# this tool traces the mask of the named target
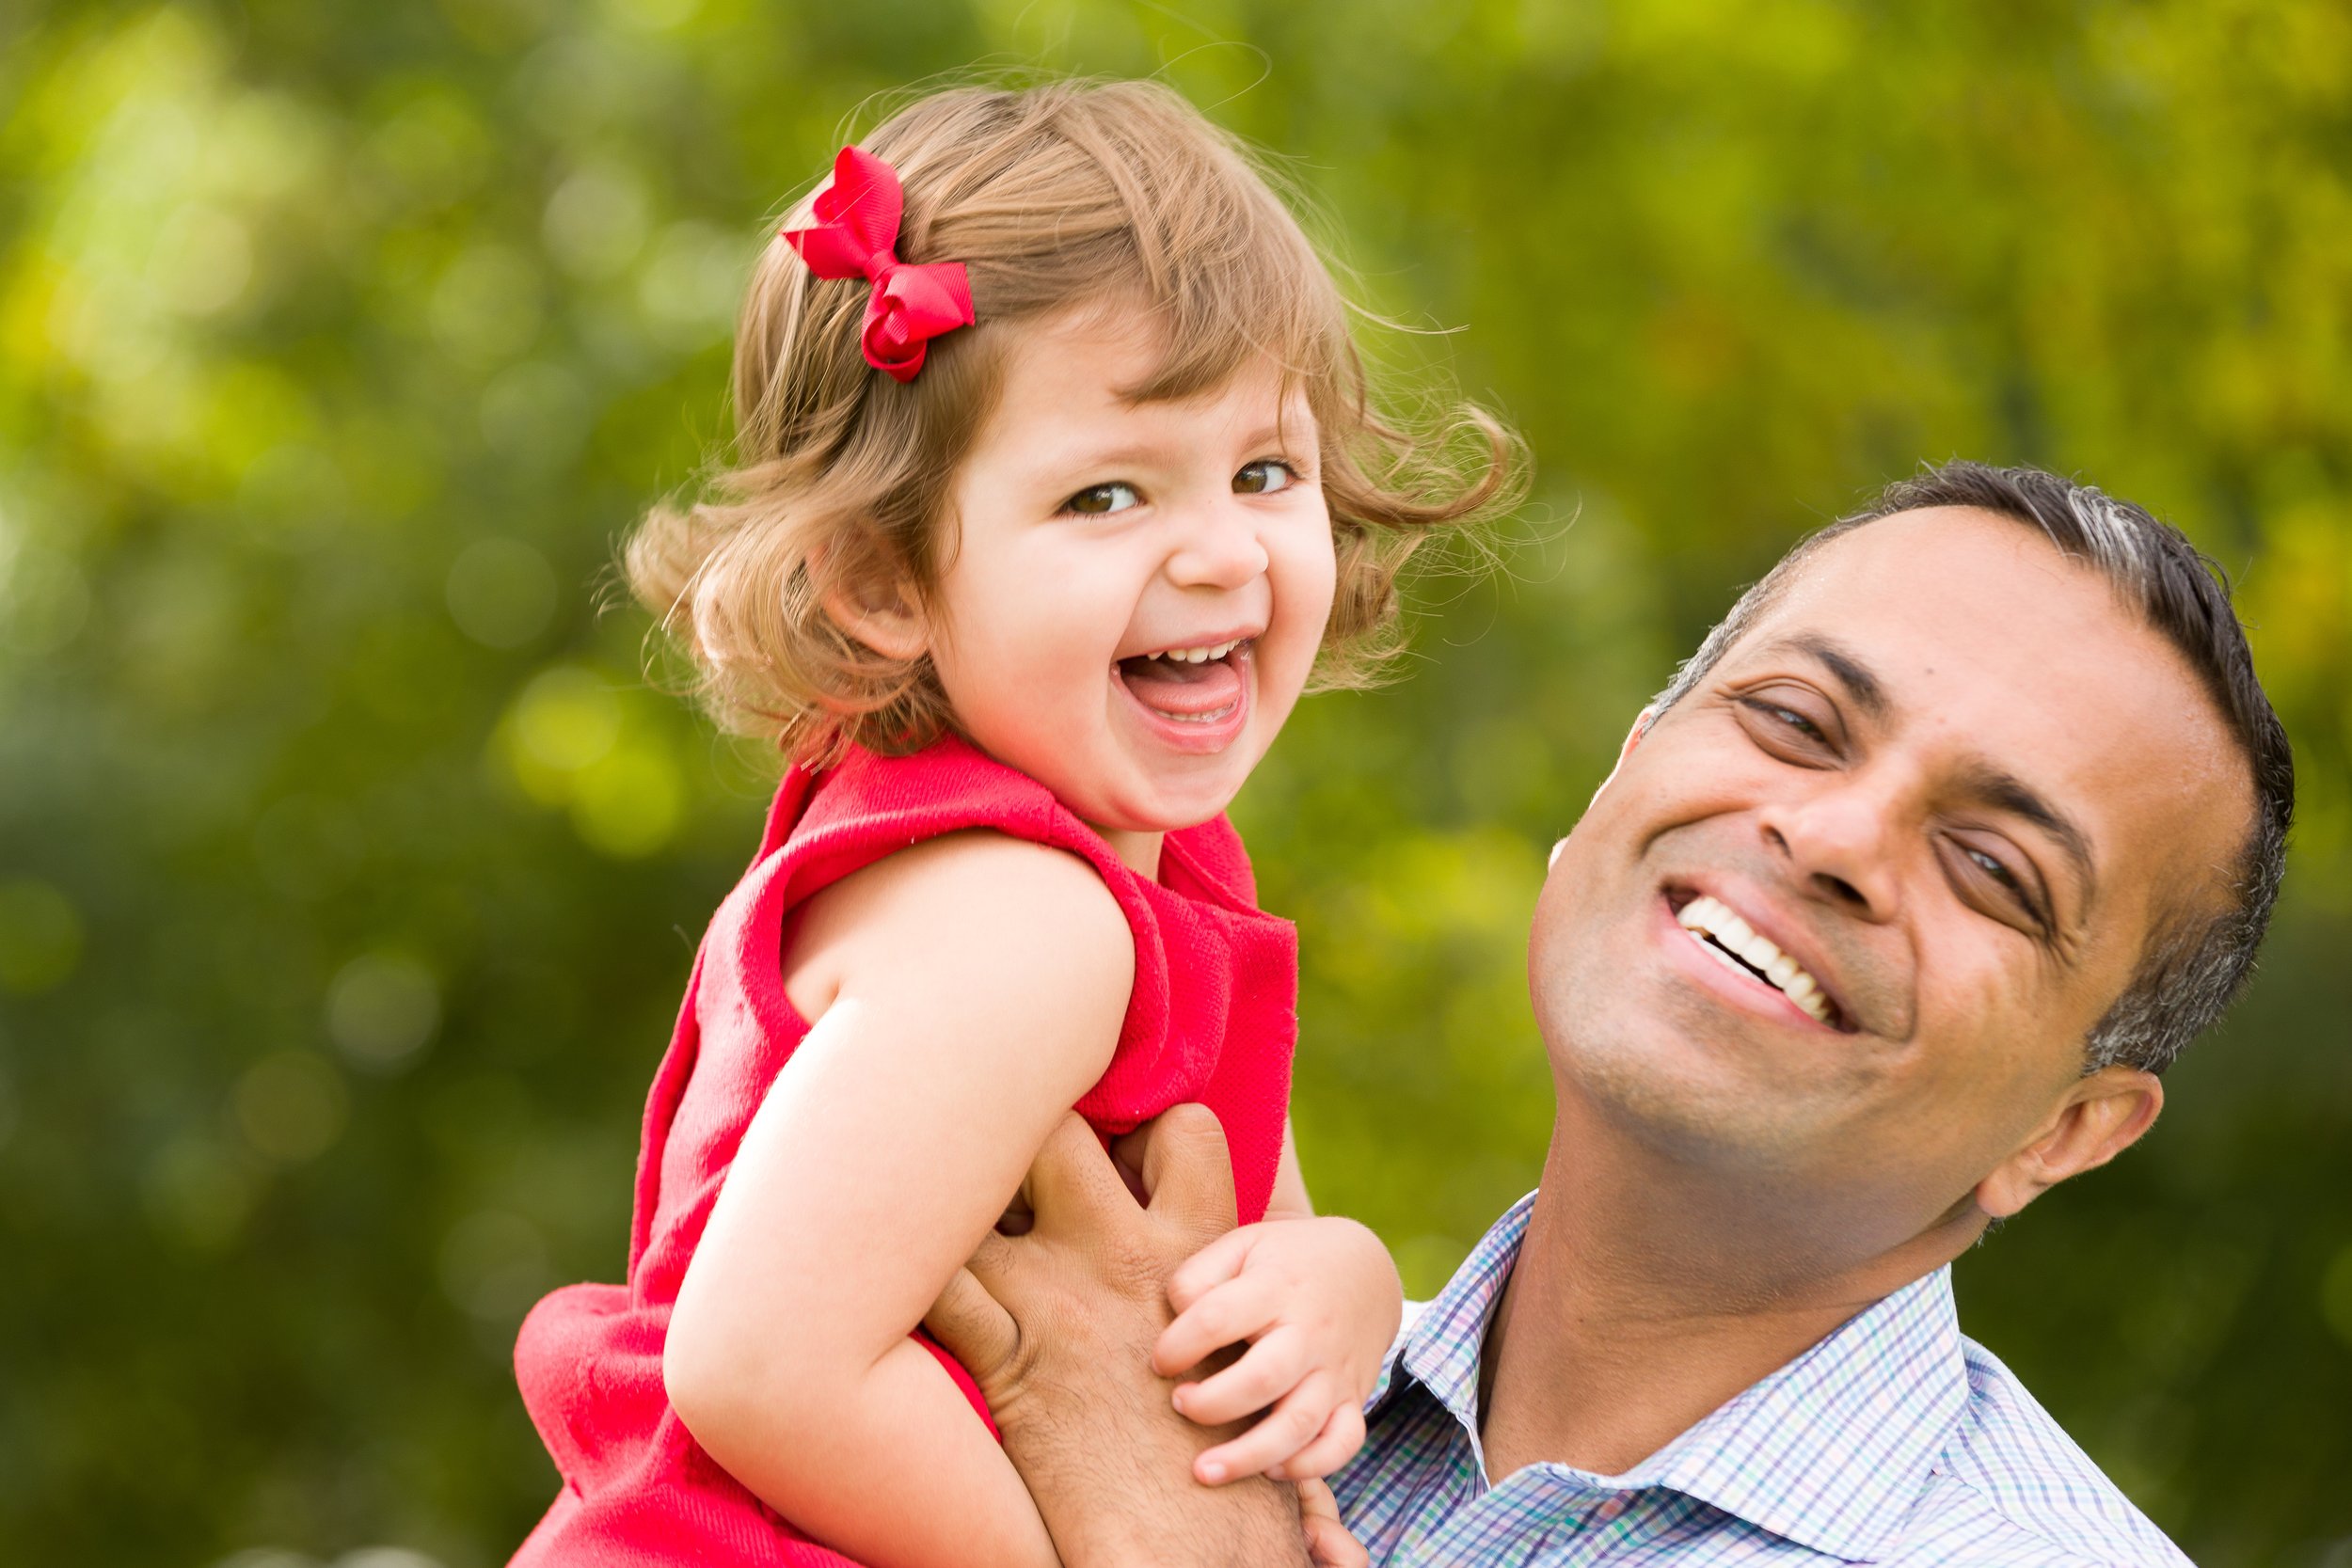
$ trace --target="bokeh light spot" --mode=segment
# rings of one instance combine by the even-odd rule
[[[348,1097],[342,1079],[329,1061],[313,1052],[292,1050],[266,1056],[248,1069],[236,1086],[231,1101],[236,1125],[256,1153],[278,1164],[299,1164],[322,1154],[341,1134],[347,1117]]]
[[[524,689],[514,717],[514,736],[528,762],[559,774],[573,774],[595,765],[612,752],[620,733],[621,712],[616,696],[599,676],[577,666],[560,666],[542,673]]]
[[[538,273],[523,256],[502,246],[483,245],[466,252],[445,272],[431,296],[430,320],[437,339],[454,358],[487,365],[508,359],[527,349],[538,334],[541,316]]]
[[[644,245],[648,228],[648,203],[641,183],[623,168],[593,164],[576,172],[555,190],[543,214],[543,232],[552,255],[566,271],[586,280],[607,280],[618,275],[633,261]]]
[[[680,821],[684,791],[677,768],[666,752],[647,743],[616,751],[600,765],[582,773],[575,784],[571,811],[576,829],[588,844],[609,856],[625,859],[647,856],[669,843]]]
[[[244,1549],[217,1560],[214,1568],[321,1568],[319,1560],[307,1554],[288,1549],[265,1546]]]
[[[166,1145],[149,1164],[144,1184],[145,1208],[151,1221],[161,1234],[197,1251],[217,1251],[232,1243],[241,1232],[257,1196],[258,1179],[251,1167],[211,1138],[185,1135]]]
[[[725,338],[751,263],[753,249],[739,237],[712,226],[689,220],[672,225],[664,233],[640,282],[639,300],[649,326],[676,350],[692,351]]]
[[[341,1053],[355,1065],[374,1071],[394,1071],[405,1066],[433,1039],[441,1017],[439,991],[431,974],[414,959],[396,953],[377,952],[363,955],[344,966],[329,987],[326,1004],[327,1033]]]

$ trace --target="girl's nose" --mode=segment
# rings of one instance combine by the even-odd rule
[[[1214,501],[1184,519],[1166,570],[1170,579],[1181,587],[1239,588],[1265,574],[1270,558],[1258,533],[1257,521],[1239,506]]]

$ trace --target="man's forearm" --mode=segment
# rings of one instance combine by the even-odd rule
[[[1165,1282],[1184,1259],[1233,1225],[1231,1170],[1220,1128],[1200,1106],[1177,1106],[1134,1136],[1150,1204],[1142,1209],[1085,1121],[1071,1116],[1054,1131],[1031,1172],[1034,1225],[1018,1238],[991,1234],[926,1317],[926,1326],[975,1376],[1066,1568],[1306,1568],[1311,1560],[1295,1487],[1256,1477],[1210,1489],[1192,1480],[1195,1458],[1240,1429],[1193,1424],[1172,1407],[1173,1382],[1153,1372],[1152,1348],[1170,1320]]]

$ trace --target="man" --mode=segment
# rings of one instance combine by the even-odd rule
[[[1368,1413],[1366,1448],[1333,1481],[1344,1520],[1378,1562],[2167,1564],[2184,1561],[1991,1355],[1958,1334],[1947,1262],[2052,1185],[2111,1160],[2148,1131],[2163,1102],[2162,1072],[2240,987],[2276,896],[2292,802],[2292,761],[2220,583],[2183,538],[2137,509],[2046,473],[1954,464],[1893,487],[1877,505],[1808,539],[1745,596],[1636,723],[1612,776],[1559,847],[1534,919],[1530,984],[1554,1075],[1558,1118],[1539,1191],[1503,1217],[1440,1295],[1406,1325]],[[1142,1155],[1150,1209],[1138,1210],[1085,1139],[1057,1138],[1035,1172],[1036,1231],[986,1248],[947,1293],[933,1321],[978,1372],[1068,1561],[1300,1561],[1294,1510],[1275,1486],[1193,1487],[1184,1458],[1205,1439],[1175,1419],[1144,1360],[1165,1311],[1156,1281],[1220,1216],[1215,1132],[1190,1118],[1161,1128]]]

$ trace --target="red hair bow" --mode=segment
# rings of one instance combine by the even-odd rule
[[[927,341],[976,322],[966,269],[961,262],[907,263],[894,252],[903,208],[902,186],[894,169],[884,161],[854,147],[845,147],[837,156],[831,183],[814,198],[814,226],[779,231],[819,278],[866,277],[873,286],[860,339],[866,362],[902,383],[913,381],[924,363]]]

